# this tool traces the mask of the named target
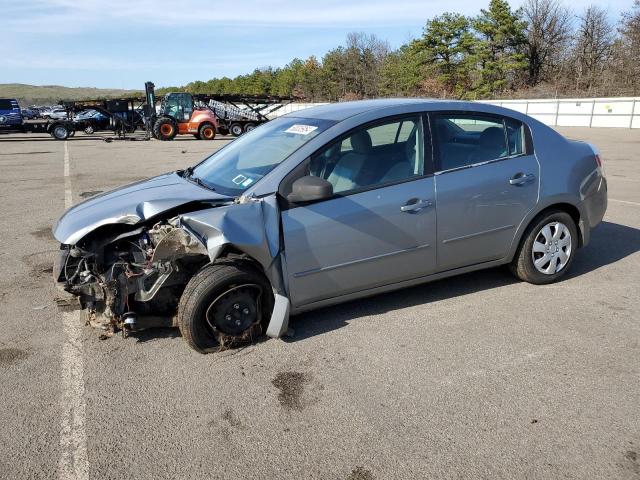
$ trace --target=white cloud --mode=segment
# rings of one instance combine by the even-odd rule
[[[316,26],[320,27],[347,26],[351,28],[380,26],[384,27],[422,24],[430,17],[448,10],[472,15],[488,5],[489,1],[461,0],[453,3],[449,0],[358,0],[354,1],[330,0],[303,3],[299,1],[287,0],[264,1],[248,0],[223,3],[203,0],[108,0],[34,0],[27,2],[16,2],[12,0],[0,0],[0,9],[3,13],[3,30],[35,34],[71,34],[89,31],[96,28],[106,31],[115,26],[131,26],[138,28],[154,25],[178,30],[188,28],[205,28],[214,30],[221,27],[234,27],[269,26],[273,27]],[[615,15],[622,9],[628,8],[627,0],[611,0],[600,3]],[[572,0],[568,5],[578,11],[594,0]],[[518,6],[525,0],[512,0],[513,7]]]
[[[86,54],[67,54],[57,56],[53,55],[41,54],[35,53],[19,56],[4,56],[3,67],[8,69],[39,70],[60,70],[121,71],[164,69],[179,69],[193,68],[194,64],[193,59],[172,57],[168,59],[164,59],[160,62],[152,60],[142,60],[135,58],[122,58],[103,52],[94,52]],[[235,69],[244,67],[253,69],[257,66],[268,62],[271,57],[270,53],[253,53],[245,54],[240,53],[231,55],[218,55],[214,57],[198,57],[198,68],[217,70]]]
[[[96,0],[73,1],[69,0],[35,0],[18,4],[9,0],[5,0],[3,28],[21,32],[70,33],[86,31],[97,26],[103,28],[116,23],[141,26],[153,25],[179,29],[204,27],[213,29],[217,27],[284,26],[348,26],[352,27],[378,25],[390,26],[411,23],[422,23],[423,19],[452,7],[448,0],[402,0],[394,2],[387,0],[348,1],[330,0],[304,3],[288,0],[265,2],[251,0],[223,3],[200,0],[191,0],[178,2],[166,0],[150,1],[111,0],[107,2]],[[456,3],[456,9],[473,10],[477,3],[472,0],[463,0]]]
[[[11,78],[34,78],[38,72],[43,76],[67,70],[67,78],[61,72],[59,77],[73,79],[78,73],[104,82],[121,81],[131,82],[130,76],[163,71],[185,84],[194,75],[200,78],[249,72],[258,66],[282,65],[295,56],[319,55],[340,43],[348,30],[363,30],[387,38],[395,32],[394,47],[402,41],[419,35],[424,24],[429,18],[449,10],[474,16],[491,0],[326,0],[311,2],[296,0],[236,0],[230,3],[197,0],[0,0],[3,33],[7,40],[0,44],[3,67],[0,71],[0,83]],[[608,9],[614,21],[621,10],[629,9],[631,0],[607,0],[597,3]],[[563,0],[577,13],[596,0]],[[167,40],[164,51],[158,47],[158,39]],[[514,8],[526,0],[509,0]],[[406,32],[405,38],[398,32]]]

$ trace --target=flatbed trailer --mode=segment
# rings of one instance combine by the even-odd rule
[[[205,105],[214,112],[218,120],[218,133],[238,136],[251,130],[262,123],[269,121],[268,115],[294,101],[296,97],[249,95],[230,95],[196,94],[193,100]]]
[[[138,128],[145,128],[144,120],[145,116],[141,113],[144,108],[146,99],[143,97],[129,97],[127,98],[102,100],[87,100],[62,102],[67,111],[73,113],[88,109],[96,110],[105,116],[109,118],[109,130],[113,130],[120,138],[125,138],[128,133],[132,133]],[[82,120],[74,121],[76,130],[87,130],[87,127],[91,125],[91,120]]]
[[[73,120],[73,114],[86,109],[94,109],[110,118],[110,129],[123,139],[128,133],[132,133],[138,127],[144,128],[143,121],[145,117],[141,115],[137,118],[137,109],[141,108],[145,101],[144,97],[137,98],[109,99],[70,101],[63,101],[59,103],[67,110],[67,118],[63,119],[29,120],[23,120],[22,124],[11,128],[0,129],[0,133],[46,133],[58,140],[64,140],[75,135],[75,131],[82,131],[86,130],[90,122],[86,120]]]
[[[57,139],[62,140],[74,135],[78,129],[75,123],[72,119],[60,119],[58,120],[23,120],[22,124],[9,128],[4,128],[0,129],[0,133],[43,133],[48,134]]]
[[[145,82],[145,90],[147,105],[154,105],[154,108],[145,110],[147,116],[146,121],[148,132],[156,138],[164,141],[171,140],[177,135],[190,134],[201,140],[213,140],[217,134],[238,136],[269,120],[268,115],[285,105],[294,101],[295,97],[270,96],[266,95],[247,95],[170,92],[164,95],[160,101],[159,108],[155,108],[156,103],[155,86],[152,82]]]
[[[59,120],[46,120],[24,121],[20,127],[10,131],[29,133],[48,133],[55,139],[64,140],[87,128],[89,121],[83,120],[74,121],[73,115],[81,110],[92,109],[99,111],[110,119],[109,129],[117,133],[119,139],[124,139],[138,127],[146,129],[145,140],[154,137],[161,140],[172,140],[177,134],[193,134],[197,139],[210,140],[214,139],[216,134],[239,136],[268,121],[268,116],[280,108],[296,100],[296,97],[257,95],[215,94],[178,92],[168,93],[158,100],[155,95],[155,85],[151,82],[146,82],[144,96],[110,99],[67,101],[59,102],[67,110],[67,118]]]

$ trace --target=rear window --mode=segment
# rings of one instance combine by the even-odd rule
[[[12,110],[17,107],[17,104],[10,100],[4,99],[0,99],[0,110]]]

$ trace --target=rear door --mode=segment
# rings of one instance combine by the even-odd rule
[[[426,147],[421,115],[412,115],[361,127],[323,148],[295,173],[283,182],[280,195],[286,197],[288,184],[302,175],[314,175],[327,179],[334,187],[334,198],[305,205],[285,205],[281,214],[290,293],[294,306],[300,306],[318,301],[426,275],[436,269],[436,222],[434,202],[434,179],[429,168],[425,168],[425,151],[431,152],[430,145]]]
[[[431,122],[434,138],[436,161],[435,183],[437,194],[438,236],[438,270],[442,271],[503,258],[508,253],[518,226],[538,201],[539,181],[539,165],[535,157],[528,128],[520,122],[506,117],[475,114],[439,113],[431,115]]]

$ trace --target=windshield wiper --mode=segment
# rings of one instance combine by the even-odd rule
[[[209,185],[200,178],[192,174],[194,169],[193,167],[189,167],[184,170],[182,174],[183,178],[185,178],[209,190],[214,191],[215,191],[215,189]]]

